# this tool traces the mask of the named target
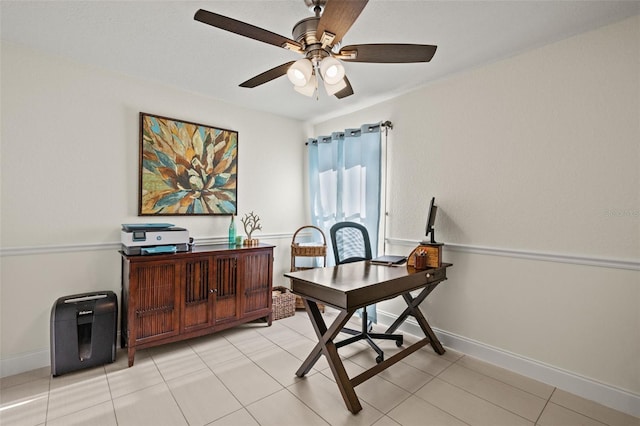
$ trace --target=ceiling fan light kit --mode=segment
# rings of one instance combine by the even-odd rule
[[[312,62],[308,60],[303,58],[298,60],[291,65],[287,71],[287,75],[289,79],[295,86],[300,87],[307,85],[313,73],[313,67]]]
[[[320,68],[320,72],[323,79],[327,84],[333,85],[341,81],[345,75],[345,71],[344,67],[340,61],[332,57],[328,56],[321,60],[319,68]]]
[[[302,86],[295,86],[294,84],[294,88],[297,92],[309,97],[313,96],[317,89],[317,81],[316,76],[312,74],[309,79],[308,83],[306,85]]]
[[[344,78],[335,83],[336,84],[329,84],[325,79],[324,82],[324,86],[326,91],[328,95],[332,96],[339,92],[347,87],[345,80],[344,81]]]
[[[253,88],[286,74],[297,92],[311,97],[318,89],[318,78],[322,78],[327,93],[341,99],[354,93],[350,83],[345,74],[345,69],[340,60],[348,62],[383,63],[409,63],[430,61],[438,47],[431,45],[407,44],[363,44],[347,46],[338,51],[343,37],[351,27],[367,4],[369,0],[304,0],[305,4],[316,16],[303,19],[295,24],[292,33],[294,40],[244,22],[201,9],[196,12],[194,19],[217,28],[259,41],[302,54],[304,58],[277,66],[240,84],[241,87]]]

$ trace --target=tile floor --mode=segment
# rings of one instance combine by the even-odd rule
[[[155,425],[378,425],[640,425],[640,420],[544,384],[450,350],[443,356],[437,356],[428,345],[355,389],[364,409],[355,416],[347,411],[323,356],[310,374],[301,380],[293,374],[314,345],[314,333],[305,312],[297,311],[295,316],[275,321],[270,328],[264,323],[252,323],[213,335],[136,352],[135,366],[128,369],[126,353],[120,349],[115,363],[51,378],[49,367],[0,379],[0,422],[1,426],[60,425]],[[339,349],[351,378],[375,362],[373,350],[360,343]],[[387,357],[397,350],[393,342],[381,342]],[[405,340],[409,343],[418,339],[405,334]]]

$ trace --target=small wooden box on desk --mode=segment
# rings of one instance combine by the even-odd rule
[[[122,254],[122,282],[121,347],[127,347],[129,366],[133,366],[136,349],[147,348],[216,332],[241,324],[263,318],[270,327],[272,319],[273,245],[260,244],[252,247],[223,245],[195,246],[192,251],[181,253],[129,256]]]
[[[442,266],[442,251],[443,243],[422,243],[412,251],[408,259],[408,265],[420,270],[431,268],[438,268]]]

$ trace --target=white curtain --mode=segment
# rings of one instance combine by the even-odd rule
[[[374,257],[377,256],[378,231],[380,217],[381,159],[381,124],[362,125],[360,129],[347,129],[343,132],[336,132],[329,136],[324,136],[308,140],[308,147],[311,218],[313,224],[319,227],[327,234],[333,224],[344,221],[351,221],[363,224],[369,232]]]
[[[347,129],[343,132],[336,132],[329,136],[322,136],[308,141],[309,178],[311,223],[323,230],[328,239],[331,226],[337,222],[350,221],[362,224],[366,227],[370,237],[373,258],[377,256],[379,232],[381,193],[381,163],[382,151],[381,124],[365,124],[358,129]],[[335,260],[329,243],[328,247],[328,264],[333,265]],[[375,308],[369,311],[370,318],[375,322]]]

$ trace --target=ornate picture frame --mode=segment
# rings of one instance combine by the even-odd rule
[[[227,215],[237,214],[237,194],[238,132],[197,123],[140,112],[139,157],[139,189],[138,216]]]

